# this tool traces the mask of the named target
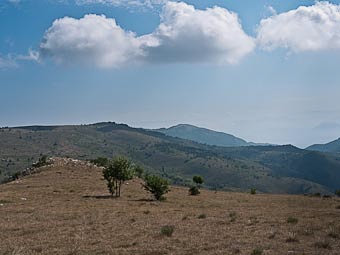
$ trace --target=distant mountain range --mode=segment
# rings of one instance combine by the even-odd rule
[[[268,144],[264,144],[248,142],[243,139],[237,137],[233,135],[204,128],[199,127],[187,124],[181,124],[167,128],[155,129],[154,131],[160,132],[169,136],[176,137],[193,141],[204,144],[211,145],[228,147],[251,146],[270,145]]]
[[[306,148],[308,150],[324,152],[340,153],[340,138],[338,138],[338,139],[328,143],[324,144],[317,144],[310,146]]]
[[[53,126],[31,126],[0,129],[0,182],[12,175],[30,166],[42,155],[66,157],[81,159],[93,159],[100,156],[111,158],[118,155],[126,156],[139,164],[151,173],[156,173],[171,180],[172,184],[185,185],[191,185],[192,175],[201,175],[205,180],[204,187],[222,190],[248,190],[255,187],[258,191],[274,193],[292,193],[296,194],[320,192],[326,194],[340,188],[340,155],[299,149],[291,145],[279,146],[244,146],[234,147],[212,146],[166,135],[159,132],[142,129],[132,128],[124,124],[117,124],[113,122],[105,122],[87,125]],[[234,138],[234,144],[245,144]]]

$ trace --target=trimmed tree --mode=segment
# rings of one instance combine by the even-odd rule
[[[199,190],[204,181],[202,177],[200,176],[194,176],[193,179],[194,184],[195,182],[195,186],[190,187],[189,192],[190,195],[196,195],[200,194],[200,191]]]
[[[134,172],[132,168],[131,167],[131,162],[127,159],[123,157],[117,157],[108,163],[106,167],[103,170],[103,176],[106,181],[107,181],[107,186],[109,191],[112,196],[115,194],[116,197],[120,197],[121,191],[121,187],[124,182],[133,178],[133,174]]]
[[[160,201],[165,200],[164,195],[170,191],[168,181],[158,176],[154,175],[146,175],[144,179],[145,183],[143,185],[144,189],[151,193],[152,193],[155,198],[155,199]]]

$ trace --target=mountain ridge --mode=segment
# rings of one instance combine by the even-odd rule
[[[0,129],[0,181],[9,176],[30,166],[42,155],[73,158],[86,160],[93,159],[100,156],[109,158],[120,155],[128,157],[151,173],[155,173],[171,180],[173,184],[184,185],[191,185],[192,175],[202,175],[205,180],[205,186],[212,189],[242,191],[254,188],[262,192],[275,193],[314,193],[318,192],[326,194],[334,191],[340,184],[340,161],[339,157],[322,153],[303,150],[290,145],[278,146],[254,146],[228,147],[212,146],[165,135],[159,132],[138,128],[132,128],[125,124],[117,124],[113,122],[106,122],[86,125],[50,126],[31,126]],[[308,169],[312,169],[311,174]]]
[[[193,141],[198,142],[203,144],[228,147],[249,146],[256,146],[269,145],[271,144],[248,142],[241,138],[235,136],[231,134],[219,131],[212,130],[207,128],[199,127],[194,125],[188,124],[178,124],[168,128],[164,128],[154,129],[155,131],[160,132],[169,136],[176,137]]]

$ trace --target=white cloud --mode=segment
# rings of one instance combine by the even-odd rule
[[[114,19],[107,18],[103,15],[86,15],[80,19],[76,19],[68,17],[61,18],[54,21],[52,26],[47,30],[40,46],[40,50],[42,57],[52,57],[56,62],[65,63],[74,62],[78,64],[83,64],[95,65],[101,67],[115,67],[133,60],[141,55],[140,43],[134,33],[125,31],[117,25]]]
[[[17,63],[16,62],[13,58],[13,57],[9,55],[4,57],[0,55],[0,70],[2,69],[6,69],[10,68],[17,67]]]
[[[14,58],[17,60],[21,60],[32,61],[39,62],[40,60],[40,56],[39,52],[31,49],[29,49],[27,55],[18,55]]]
[[[328,2],[318,2],[311,6],[301,6],[296,9],[267,18],[262,20],[258,28],[257,43],[264,49],[286,48],[294,52],[323,50],[332,49],[340,49],[340,5],[332,4]]]
[[[138,36],[134,33],[124,30],[116,24],[115,20],[104,16],[92,15],[87,15],[80,19],[67,17],[56,20],[46,32],[40,47],[41,57],[51,57],[59,63],[67,63],[71,62],[84,63],[101,67],[117,67],[128,63],[137,62],[204,62],[235,63],[254,49],[255,45],[253,39],[245,34],[242,28],[237,15],[225,9],[219,7],[209,8],[205,10],[197,10],[192,6],[185,3],[168,2],[164,7],[161,16],[161,23],[153,33],[142,36]]]
[[[199,10],[190,5],[183,3],[168,2],[164,7],[161,16],[161,23],[154,33],[145,37],[153,40],[153,46],[149,44],[146,50],[149,61],[172,62],[206,62],[235,63],[254,49],[255,45],[252,38],[245,34],[239,21],[237,14],[220,7],[207,8],[206,10]]]

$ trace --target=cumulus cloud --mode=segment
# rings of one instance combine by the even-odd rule
[[[258,26],[257,42],[262,48],[270,50],[277,48],[286,48],[294,52],[310,51],[314,51],[332,49],[340,49],[340,5],[332,4],[328,2],[318,2],[311,6],[301,6],[296,9],[283,13],[272,16],[261,21],[259,27]]]
[[[168,2],[164,7],[161,16],[161,23],[158,27],[155,32],[142,38],[151,42],[145,49],[148,56],[148,61],[173,62],[208,62],[235,63],[253,50],[255,46],[253,39],[244,33],[239,20],[237,14],[220,7],[207,8],[206,10],[199,10],[190,5],[183,3]]]
[[[132,61],[142,54],[140,47],[140,42],[134,33],[128,31],[124,31],[121,27],[117,25],[115,19],[107,18],[103,15],[85,15],[82,19],[77,19],[66,17],[55,20],[50,28],[46,32],[40,47],[41,57],[52,57],[57,63],[68,63],[72,62],[79,63],[86,63],[90,65],[95,65],[101,67],[115,67],[127,62]]]
[[[221,7],[215,7],[204,10],[197,10],[192,6],[184,3],[167,2],[161,14],[161,23],[153,33],[139,36],[132,32],[123,30],[113,19],[97,15],[86,15],[80,19],[65,17],[54,21],[52,25],[46,32],[40,47],[41,57],[52,57],[56,62],[63,63],[75,62],[93,64],[100,67],[114,67],[133,62],[204,62],[235,63],[253,50],[255,46],[254,40],[244,33],[237,15]]]

